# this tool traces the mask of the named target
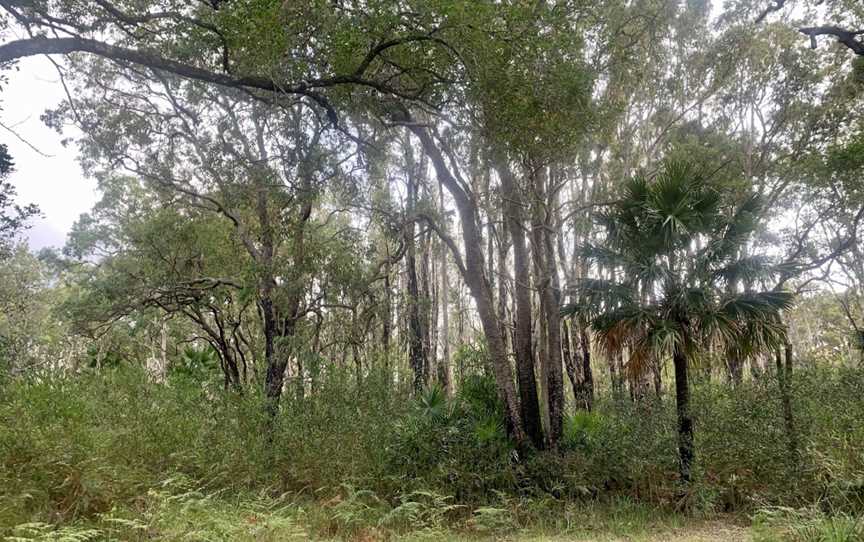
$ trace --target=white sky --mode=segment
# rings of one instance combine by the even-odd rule
[[[8,71],[9,81],[0,94],[0,117],[6,126],[13,127],[16,133],[49,157],[42,156],[5,129],[0,128],[0,142],[6,144],[15,163],[15,171],[10,178],[17,190],[19,203],[37,203],[45,217],[32,221],[32,228],[24,234],[32,250],[50,246],[61,247],[71,227],[80,214],[88,211],[97,200],[95,180],[84,178],[77,160],[77,148],[72,144],[64,148],[60,140],[75,134],[69,132],[62,136],[45,126],[39,118],[44,110],[64,101],[65,95],[54,67],[46,58],[41,56],[22,59],[18,65],[19,71]]]

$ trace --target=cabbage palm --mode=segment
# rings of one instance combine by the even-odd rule
[[[612,278],[579,280],[573,293],[576,302],[564,308],[564,314],[578,314],[590,322],[598,343],[609,355],[629,351],[628,369],[634,373],[642,372],[651,360],[671,356],[674,364],[680,474],[683,481],[690,481],[694,453],[693,430],[687,368],[696,353],[710,344],[750,354],[782,344],[785,333],[779,318],[780,311],[790,306],[791,293],[754,289],[776,273],[767,257],[741,255],[757,226],[762,207],[759,197],[751,196],[734,206],[689,163],[667,162],[653,179],[641,176],[628,180],[621,199],[598,218],[605,231],[605,243],[584,246],[586,257]]]

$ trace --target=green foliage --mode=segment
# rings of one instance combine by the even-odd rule
[[[61,527],[45,523],[28,523],[16,525],[5,540],[46,542],[50,541],[77,542],[89,540],[117,540],[142,541],[157,538],[161,540],[224,540],[257,541],[308,540],[308,535],[298,524],[296,508],[282,498],[272,498],[248,495],[224,498],[221,491],[210,491],[196,486],[186,477],[177,476],[167,479],[140,497],[136,508],[113,508],[87,522]]]
[[[358,384],[352,372],[324,368],[315,395],[286,394],[280,418],[269,420],[255,391],[240,395],[217,388],[204,392],[199,383],[182,378],[166,384],[150,382],[144,372],[122,363],[117,369],[71,376],[46,374],[40,380],[4,380],[0,397],[0,525],[9,526],[0,534],[33,539],[98,534],[134,540],[146,533],[166,539],[196,536],[224,539],[281,539],[305,531],[340,537],[384,536],[388,533],[441,535],[454,526],[487,536],[532,525],[573,533],[584,527],[620,529],[619,520],[634,525],[649,525],[651,515],[678,501],[675,416],[671,399],[638,402],[598,397],[594,412],[568,415],[562,451],[519,457],[507,437],[494,384],[489,377],[472,376],[452,399],[433,387],[413,400],[376,370]],[[775,506],[803,506],[813,502],[826,517],[857,517],[864,509],[864,433],[860,395],[864,379],[859,369],[797,370],[790,383],[802,451],[797,459],[789,457],[776,382],[768,375],[733,389],[704,382],[693,388],[698,454],[691,498],[703,513],[749,511]]]
[[[734,194],[716,189],[705,172],[690,162],[667,161],[653,178],[637,176],[627,181],[622,190],[622,198],[598,217],[606,236],[604,244],[586,244],[583,253],[588,260],[603,267],[623,269],[622,278],[613,280],[580,279],[575,286],[577,301],[563,311],[589,319],[600,344],[609,353],[618,353],[630,347],[629,370],[635,374],[645,372],[652,359],[680,353],[694,355],[711,343],[740,349],[749,355],[781,345],[787,332],[780,322],[780,311],[791,308],[792,293],[765,288],[766,280],[778,275],[778,270],[767,257],[741,258],[740,254],[758,228],[763,205],[756,195],[735,202]]]
[[[23,231],[29,227],[28,220],[39,215],[41,210],[34,204],[22,205],[15,202],[17,194],[15,187],[11,184],[9,177],[14,171],[14,162],[5,144],[0,144],[0,260],[3,260],[9,256]]]
[[[458,382],[471,378],[475,375],[481,373],[487,373],[491,366],[487,348],[485,342],[460,344],[453,357],[453,365]]]
[[[32,373],[59,366],[63,360],[68,360],[70,352],[75,350],[76,341],[68,335],[68,325],[55,311],[56,305],[64,299],[66,293],[63,289],[51,286],[52,277],[48,266],[33,254],[23,245],[17,245],[10,253],[0,255],[0,374],[11,374]]]
[[[515,473],[509,467],[513,446],[507,436],[504,424],[503,408],[496,394],[494,380],[488,377],[472,376],[465,381],[456,398],[449,400],[434,392],[427,391],[416,400],[417,406],[404,418],[398,421],[386,449],[387,472],[414,479],[424,487],[431,483],[433,487],[445,487],[460,501],[483,500],[490,491],[511,486],[515,483]],[[429,409],[431,397],[439,402]]]
[[[218,378],[219,364],[217,352],[210,347],[199,349],[190,346],[184,349],[181,356],[177,359],[172,361],[168,368],[168,373],[167,375],[169,379],[183,379],[192,383],[213,381],[214,378]]]
[[[600,432],[603,421],[601,416],[594,412],[580,411],[565,416],[563,428],[563,445],[569,449],[574,450],[583,450],[589,453],[593,451],[597,437]]]

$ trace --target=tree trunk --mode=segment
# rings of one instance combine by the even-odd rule
[[[424,385],[429,383],[431,374],[432,364],[435,354],[432,341],[432,333],[431,316],[434,305],[433,299],[430,257],[432,243],[429,231],[425,231],[421,237],[421,247],[420,270],[419,276],[420,280],[420,287],[418,300],[422,342],[423,363],[422,368]]]
[[[413,227],[410,227],[406,236],[412,237],[406,253],[406,265],[408,298],[409,326],[408,336],[409,344],[409,363],[413,372],[413,388],[416,393],[421,391],[425,385],[423,341],[419,310],[419,294],[415,262],[415,253],[413,245]]]
[[[392,297],[390,277],[391,272],[388,253],[388,263],[385,264],[384,287],[384,307],[382,317],[382,334],[381,339],[386,359],[389,359],[389,352],[391,340],[392,328]]]
[[[363,362],[359,347],[361,339],[358,335],[360,332],[360,324],[358,318],[359,307],[355,300],[351,313],[351,330],[350,334],[351,358],[354,366],[357,389],[360,390],[363,383]]]
[[[441,385],[448,395],[452,394],[451,383],[450,351],[449,336],[449,281],[447,267],[447,248],[443,242],[439,244],[440,252],[440,278],[441,282],[440,299],[439,304],[441,308],[441,329],[438,334],[439,340],[441,341],[442,351],[441,359],[438,366],[438,378]],[[443,217],[444,213],[444,201],[443,186],[439,184],[439,212]],[[442,225],[445,231],[447,231],[446,225]]]
[[[594,393],[594,387],[593,374],[591,364],[591,355],[589,338],[586,330],[583,327],[580,331],[580,344],[582,352],[582,394],[581,398],[586,410],[591,411],[593,407]]]
[[[729,381],[735,386],[740,385],[743,379],[743,364],[740,353],[734,348],[727,351],[727,366]]]
[[[535,447],[541,449],[544,443],[532,348],[531,296],[529,260],[525,237],[525,226],[520,197],[512,174],[507,165],[500,165],[498,170],[501,181],[504,213],[506,225],[512,242],[514,255],[514,300],[515,304],[513,344],[519,388],[521,412],[525,430]]]
[[[290,291],[282,312],[274,308],[273,291],[277,284],[273,274],[274,240],[266,196],[267,186],[264,182],[259,190],[257,212],[262,231],[259,263],[264,271],[259,292],[259,305],[264,326],[266,375],[265,380],[265,391],[268,413],[275,416],[278,411],[278,404],[281,397],[286,369],[290,358],[291,340],[294,336],[304,289],[296,287],[302,275],[291,276],[291,281],[295,286]],[[295,272],[302,273],[305,256],[305,227],[311,215],[312,207],[311,176],[303,175],[302,190],[301,196],[305,199],[299,213],[293,234],[293,262]]]
[[[545,298],[545,315],[547,323],[547,345],[549,372],[547,376],[548,380],[550,427],[549,439],[553,448],[557,447],[563,432],[564,391],[563,386],[561,335],[560,298],[560,286],[557,273],[552,229],[553,225],[547,208],[546,226],[541,237],[544,243],[545,253],[543,260],[544,268],[544,287],[542,291]]]
[[[691,413],[690,402],[690,392],[688,378],[688,361],[686,356],[677,346],[673,354],[673,360],[675,372],[675,380],[679,462],[680,475],[682,482],[687,483],[691,481],[693,463],[695,454],[694,445],[694,425]]]
[[[498,243],[498,249],[497,272],[499,278],[497,283],[498,295],[498,319],[500,324],[502,336],[509,352],[512,344],[512,335],[509,330],[507,314],[508,294],[507,290],[508,282],[506,278],[508,276],[507,261],[509,250],[508,232],[505,226],[506,220],[502,212],[502,221],[500,227],[496,228]]]
[[[265,344],[265,361],[266,365],[265,390],[267,401],[267,410],[270,415],[275,416],[278,412],[278,404],[282,392],[285,370],[287,366],[287,360],[278,355],[275,348],[276,332],[277,323],[272,301],[268,296],[262,298],[259,302],[262,315]]]
[[[793,411],[790,385],[793,350],[791,344],[787,338],[782,352],[778,349],[775,356],[779,391],[780,393],[782,412],[785,430],[787,435],[787,444],[790,456],[793,463],[797,461],[798,455],[798,450],[797,435],[794,418]],[[785,365],[783,360],[785,354]]]
[[[579,402],[580,398],[581,379],[577,373],[576,361],[576,357],[572,349],[572,343],[569,323],[566,321],[562,321],[562,352],[565,368],[573,391],[574,401]]]
[[[409,362],[413,372],[413,388],[415,393],[420,393],[425,386],[426,364],[422,325],[420,313],[420,300],[416,262],[415,224],[413,216],[417,198],[416,169],[409,141],[405,143],[405,154],[408,171],[407,180],[407,212],[409,219],[404,235],[406,246],[407,300],[409,316],[408,326]]]
[[[525,444],[525,434],[511,368],[508,360],[495,309],[490,284],[485,274],[482,237],[477,222],[477,205],[472,195],[468,193],[450,171],[441,152],[425,127],[409,123],[408,128],[418,137],[424,150],[431,160],[439,179],[452,195],[462,224],[462,233],[465,253],[464,264],[459,268],[464,280],[468,286],[477,306],[478,313],[487,343],[493,371],[500,396],[503,403],[509,429],[518,446]]]
[[[613,395],[616,399],[619,397],[620,393],[621,384],[619,376],[619,361],[621,354],[613,352],[609,354],[608,362],[609,366],[610,379]]]
[[[662,399],[662,368],[660,359],[657,357],[651,362],[651,368],[653,376],[653,382],[654,386],[655,396],[658,400]]]

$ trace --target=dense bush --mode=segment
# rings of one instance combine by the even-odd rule
[[[321,375],[313,392],[288,389],[278,419],[268,418],[254,389],[240,394],[200,385],[194,379],[173,378],[167,383],[153,383],[143,371],[122,367],[74,376],[56,375],[30,380],[6,380],[0,390],[0,526],[11,526],[34,522],[57,524],[104,517],[117,509],[154,506],[145,496],[178,479],[191,481],[199,491],[227,496],[254,493],[268,499],[305,499],[319,503],[327,516],[314,521],[328,532],[359,528],[360,523],[394,530],[415,521],[434,526],[455,520],[469,528],[539,521],[544,513],[560,514],[567,502],[603,502],[622,498],[659,507],[680,505],[681,488],[677,480],[673,399],[600,399],[593,413],[573,412],[567,419],[562,453],[519,451],[509,441],[494,386],[486,377],[467,377],[453,398],[434,387],[415,398],[376,371],[358,385],[351,373],[332,371]],[[688,492],[689,503],[702,511],[753,511],[774,506],[813,507],[827,517],[864,511],[864,373],[854,370],[813,370],[795,375],[792,385],[797,454],[790,449],[776,380],[766,377],[731,388],[703,383],[695,388],[698,477]],[[444,507],[439,516],[430,509]]]

